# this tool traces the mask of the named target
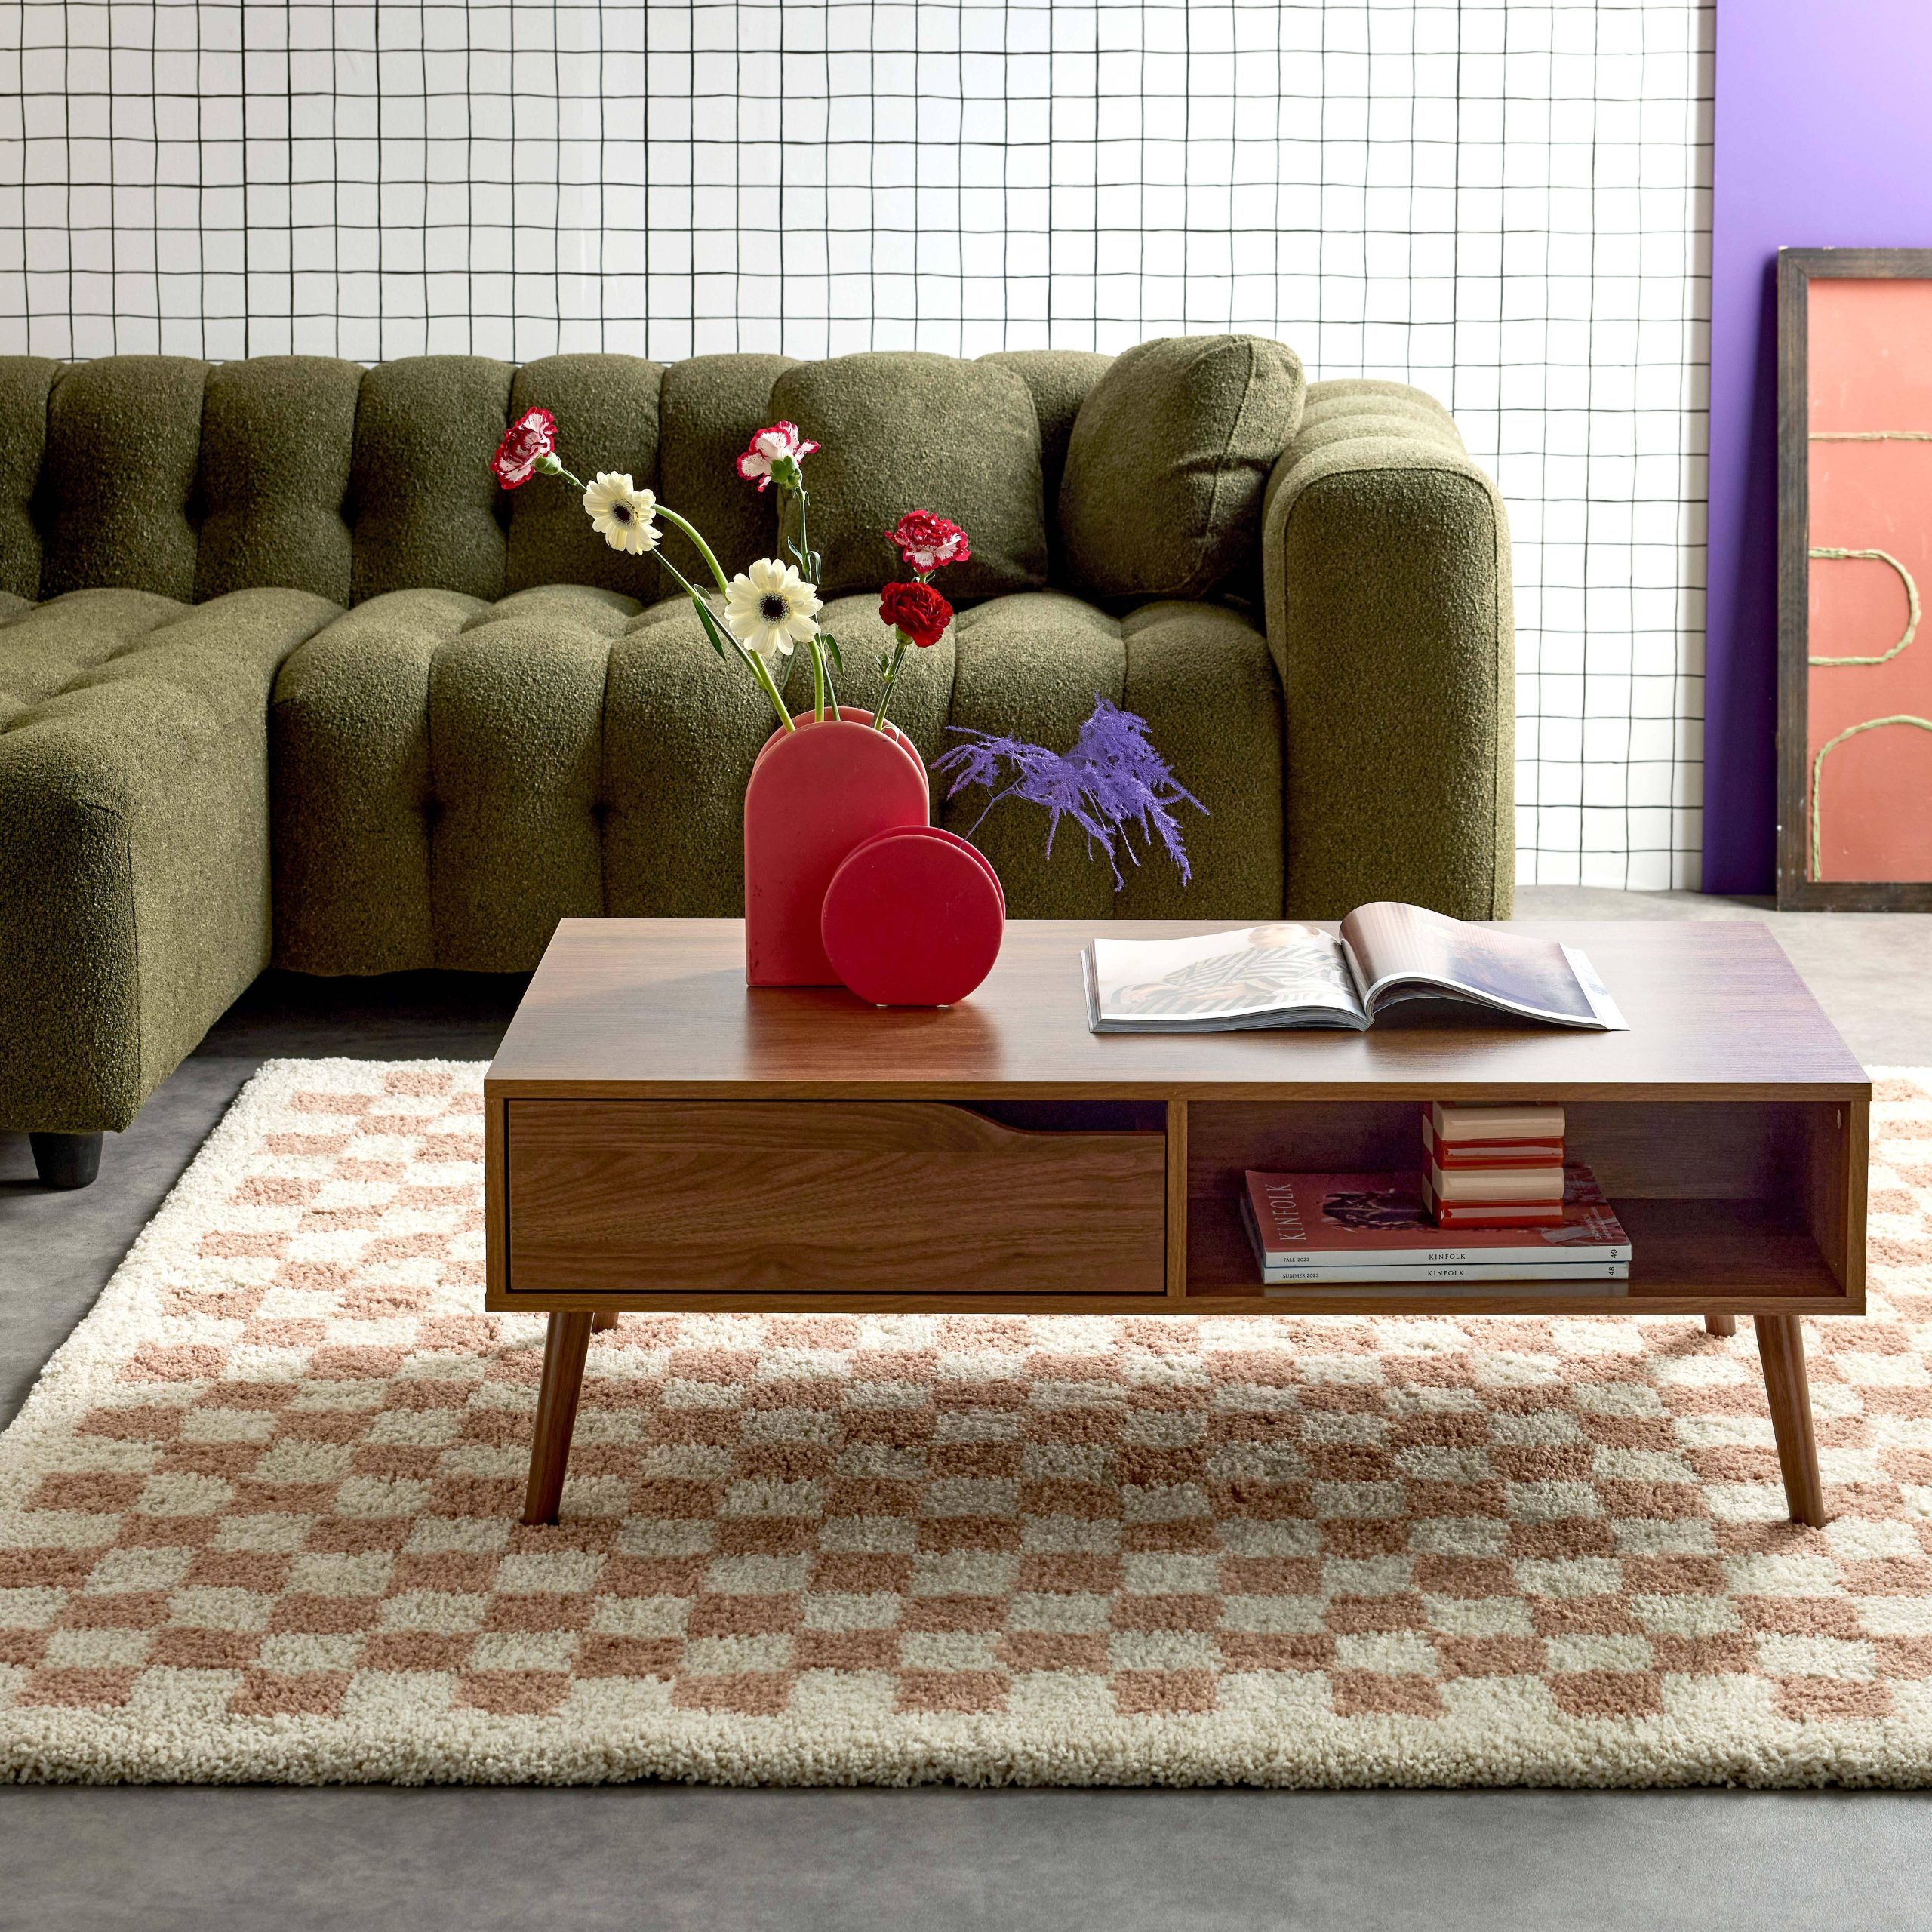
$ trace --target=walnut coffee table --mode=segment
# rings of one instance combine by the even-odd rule
[[[1798,1317],[1863,1313],[1869,1081],[1763,925],[1744,922],[1527,924],[1585,947],[1632,1024],[1626,1034],[1585,1034],[1508,1023],[1382,1025],[1366,1034],[1284,1031],[1185,1036],[1094,1035],[1087,1030],[1079,955],[1093,928],[1079,922],[1015,921],[992,977],[953,1010],[873,1010],[841,989],[746,989],[737,921],[606,919],[561,922],[485,1081],[488,1309],[543,1312],[550,1318],[524,1521],[555,1519],[590,1334],[623,1311],[746,1310],[1214,1314],[1684,1315],[1724,1334],[1754,1316],[1786,1492],[1795,1519],[1825,1519]],[[1235,1205],[1244,1168],[1376,1171],[1417,1165],[1420,1100],[1561,1102],[1571,1151],[1593,1166],[1634,1241],[1629,1293],[1551,1299],[1500,1284],[1407,1296],[1392,1287],[1263,1293]],[[1211,926],[1144,922],[1109,928],[1121,937],[1180,936]]]

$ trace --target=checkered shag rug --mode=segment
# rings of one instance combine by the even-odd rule
[[[518,1525],[543,1324],[483,1312],[478,1066],[275,1062],[251,1081],[0,1441],[0,1777],[64,1780],[1148,1783],[1297,1786],[1932,1783],[1932,1071],[1883,1074],[1875,1136],[1872,1316],[1807,1324],[1830,1526],[1787,1522],[1752,1336],[1710,1339],[1696,1321],[632,1315],[594,1341],[561,1526]]]

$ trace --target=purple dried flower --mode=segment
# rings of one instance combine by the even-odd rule
[[[1014,774],[987,803],[973,830],[999,799],[1014,796],[1041,806],[1050,813],[1048,853],[1062,817],[1070,817],[1106,852],[1113,869],[1117,891],[1124,883],[1116,854],[1116,840],[1136,864],[1140,863],[1129,831],[1137,826],[1146,843],[1158,835],[1186,884],[1192,875],[1179,826],[1170,808],[1185,802],[1205,813],[1206,808],[1180,784],[1149,738],[1146,721],[1097,696],[1096,708],[1064,754],[1010,737],[952,727],[967,742],[950,749],[934,761],[934,770],[949,777],[949,798],[970,786],[1000,787],[1009,766]]]

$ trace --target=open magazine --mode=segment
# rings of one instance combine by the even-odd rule
[[[1380,901],[1357,908],[1334,934],[1318,926],[1284,921],[1168,941],[1096,939],[1084,954],[1090,1026],[1094,1032],[1201,1032],[1279,1027],[1367,1029],[1383,1012],[1414,1001],[1460,1001],[1547,1023],[1593,1030],[1626,1030],[1627,1023],[1584,953],[1558,942],[1455,920],[1410,904]]]

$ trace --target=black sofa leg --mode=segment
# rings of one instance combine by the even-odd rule
[[[100,1165],[103,1135],[100,1134],[35,1133],[29,1137],[39,1178],[45,1186],[56,1189],[75,1189],[88,1186],[97,1179]]]

